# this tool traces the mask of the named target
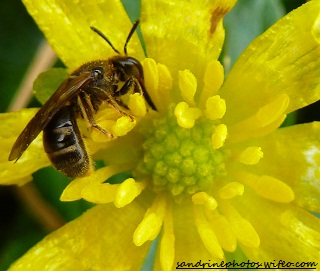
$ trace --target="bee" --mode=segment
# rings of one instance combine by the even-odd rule
[[[133,25],[124,45],[124,55],[121,55],[119,52],[102,32],[92,26],[91,29],[106,41],[117,54],[109,59],[89,62],[83,65],[72,73],[58,88],[54,93],[39,110],[26,126],[15,142],[9,156],[9,161],[18,160],[24,152],[41,131],[43,131],[43,142],[44,148],[53,166],[68,177],[71,178],[88,175],[92,170],[93,166],[85,145],[76,120],[79,116],[85,119],[90,127],[98,130],[111,139],[113,135],[96,124],[94,116],[103,102],[123,115],[129,116],[132,120],[134,118],[124,110],[129,108],[122,102],[121,97],[132,90],[141,94],[152,109],[157,110],[145,88],[143,70],[141,63],[136,59],[127,55],[127,45],[136,29],[140,20],[136,20]]]

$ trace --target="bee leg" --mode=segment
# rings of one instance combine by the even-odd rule
[[[150,107],[154,110],[157,110],[149,95],[144,86],[144,82],[140,82],[137,78],[133,77],[132,77],[128,79],[117,93],[117,96],[120,96],[125,94],[129,91],[131,87],[134,87],[134,92],[136,93],[140,93],[144,98],[147,102]]]
[[[117,99],[117,97],[122,95],[126,93],[127,91],[128,93],[128,87],[130,87],[131,86],[127,86],[125,92],[123,92],[123,94],[119,95],[118,95],[119,93],[118,91],[114,98],[112,95],[108,94],[108,92],[102,89],[96,87],[94,88],[96,91],[100,91],[106,98],[106,103],[111,107],[117,111],[121,114],[125,116],[128,116],[133,122],[134,118],[134,117],[121,108],[121,106],[125,108],[129,108],[127,106],[123,104],[121,100]],[[125,85],[120,89],[120,91],[123,89]]]
[[[94,113],[95,111],[92,105],[90,98],[86,93],[81,93],[84,95],[78,95],[78,103],[81,113],[83,117],[90,125],[90,127],[92,127],[96,129],[106,135],[107,137],[111,138],[115,137],[112,134],[105,130],[103,128],[96,124],[94,117]]]

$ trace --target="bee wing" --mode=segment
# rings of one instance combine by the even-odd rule
[[[21,133],[15,142],[11,150],[8,160],[11,161],[16,159],[16,161],[20,158],[23,153],[42,130],[46,127],[49,122],[59,109],[65,105],[72,98],[78,93],[81,88],[93,82],[93,78],[90,72],[85,72],[78,76],[70,77],[63,82],[55,92],[39,110],[35,115],[30,121],[25,128]]]

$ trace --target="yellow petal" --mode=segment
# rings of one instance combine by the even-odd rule
[[[139,270],[145,258],[148,249],[148,245],[144,245],[139,247],[135,246],[132,241],[132,235],[137,224],[142,218],[145,211],[140,205],[132,203],[128,207],[119,209],[110,204],[106,205],[99,205],[92,208],[83,215],[50,234],[30,250],[26,254],[13,264],[9,270],[13,271],[18,270],[32,271],[37,270],[73,270],[82,271],[95,269],[96,270],[105,270],[107,266],[109,270]]]
[[[279,260],[296,262],[315,261],[319,260],[320,242],[320,223],[319,218],[302,209],[291,204],[276,204],[253,194],[249,191],[240,199],[235,199],[234,203],[239,213],[252,223],[255,229],[259,234],[261,242],[259,248],[252,248],[241,246],[245,253],[252,261],[262,259],[269,261]],[[272,221],[269,220],[272,216]]]
[[[189,211],[193,209],[194,203],[188,201],[184,201],[180,204],[175,204],[173,207],[173,219],[175,227],[175,235],[175,243],[176,253],[175,262],[196,262],[200,259],[206,259],[206,261],[211,260],[211,262],[216,262],[219,258],[214,258],[204,245],[197,228],[195,224],[195,220],[193,212]]]
[[[116,54],[106,42],[89,28],[92,26],[98,28],[103,34],[107,36],[114,46],[122,53],[124,44],[127,36],[132,26],[132,24],[119,0],[103,1],[98,3],[95,1],[67,1],[69,2],[50,0],[45,2],[34,0],[23,0],[28,11],[36,22],[57,54],[69,69],[73,70],[77,68],[82,64],[89,61],[100,59],[106,59]],[[128,46],[128,51],[130,55],[142,59],[144,55],[138,38],[135,33]]]
[[[187,4],[183,1],[173,0],[158,1],[152,0],[142,0],[141,22],[141,26],[144,38],[147,45],[147,50],[148,56],[154,58],[157,62],[162,63],[167,65],[170,71],[177,71],[173,76],[175,82],[177,82],[178,70],[190,69],[190,71],[194,73],[196,78],[203,78],[208,61],[215,59],[219,56],[224,38],[224,31],[222,25],[222,18],[232,7],[235,1],[194,1]]]
[[[285,112],[287,109],[289,102],[289,98],[286,94],[282,94],[273,99],[272,101],[266,104],[258,110],[255,114],[244,120],[234,125],[231,125],[229,130],[230,134],[230,142],[238,142],[252,137],[256,137],[264,135],[269,133],[279,127],[285,118]]]
[[[320,189],[319,185],[320,179],[320,122],[310,123],[297,125],[280,129],[262,139],[258,139],[250,144],[259,146],[263,149],[264,157],[256,166],[261,174],[269,173],[269,175],[274,176],[289,185],[294,192],[295,196],[295,203],[308,210],[320,213]]]
[[[0,183],[5,185],[14,184],[22,185],[32,179],[32,174],[39,169],[50,165],[49,159],[44,151],[42,141],[42,135],[38,136],[30,145],[17,162],[12,161],[8,161],[9,154],[15,141],[30,119],[34,116],[38,109],[24,109],[18,112],[4,113],[0,115],[0,129],[1,133],[0,138],[0,147],[1,151],[0,162]]]
[[[228,75],[226,80],[220,91],[220,95],[226,100],[229,109],[225,115],[227,123],[235,123],[254,114],[260,108],[273,99],[273,97],[284,94],[290,97],[290,104],[284,113],[287,113],[312,103],[318,100],[320,96],[320,90],[319,86],[320,80],[320,47],[319,40],[317,35],[319,27],[319,17],[320,1],[309,1],[308,3],[295,10],[277,22],[272,27],[259,37],[253,41],[240,57]]]

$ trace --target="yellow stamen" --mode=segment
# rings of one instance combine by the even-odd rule
[[[218,204],[216,200],[211,196],[209,195],[205,192],[199,192],[192,195],[192,200],[194,204],[199,205],[203,205],[209,210],[214,210],[217,208]]]
[[[185,71],[179,71],[179,86],[181,91],[182,99],[191,106],[193,106],[195,105],[194,96],[196,92],[197,86],[197,80],[193,74],[188,70],[183,70]]]
[[[134,116],[145,116],[147,112],[145,101],[143,97],[140,93],[135,93],[132,95],[130,95],[128,106]]]
[[[252,116],[230,127],[230,141],[231,143],[242,141],[250,137],[251,138],[264,135],[269,133],[279,127],[285,118],[286,116],[285,112],[289,104],[289,97],[285,94],[280,95],[274,100],[268,104],[258,110],[258,112]]]
[[[145,183],[141,182],[136,182],[133,178],[129,178],[119,185],[114,203],[116,207],[120,208],[132,202],[142,191],[145,187]]]
[[[234,182],[230,182],[221,188],[218,193],[219,193],[220,198],[225,199],[230,199],[236,196],[240,196],[243,195],[244,191],[244,186],[242,183]]]
[[[227,127],[225,124],[219,124],[216,128],[213,134],[211,139],[212,145],[212,146],[214,149],[218,149],[222,147],[223,146],[228,134]]]
[[[214,60],[209,63],[205,72],[204,81],[204,87],[201,93],[200,102],[201,107],[205,104],[207,99],[211,96],[217,93],[223,83],[224,79],[224,69],[220,62],[216,60]]]
[[[233,231],[239,241],[240,242],[246,246],[253,248],[255,248],[259,247],[260,243],[260,239],[258,234],[255,230],[251,223],[240,215],[232,206],[226,203],[225,203],[220,206],[222,209],[227,219],[228,220]]]
[[[225,256],[220,245],[218,241],[215,233],[213,229],[204,215],[201,209],[196,207],[196,205],[195,204],[194,209],[195,223],[197,227],[200,237],[204,245],[213,257],[221,259]]]
[[[112,128],[113,134],[113,135],[117,137],[119,136],[123,136],[125,135],[134,128],[136,124],[136,120],[135,119],[133,120],[128,116],[121,116],[116,122]]]
[[[292,189],[285,183],[280,180],[273,177],[264,175],[262,176],[257,176],[252,174],[246,173],[245,175],[245,179],[243,179],[244,183],[253,188],[257,194],[263,197],[273,201],[286,203],[290,202],[294,200],[294,193]]]
[[[155,61],[156,60],[154,60],[150,58],[147,58],[142,61],[145,82],[145,86],[148,91],[148,92],[152,99],[153,97],[152,93],[153,94],[157,93],[159,86],[159,81],[157,65]]]
[[[93,172],[91,175],[84,177],[77,178],[70,183],[65,189],[62,194],[60,198],[61,201],[72,201],[77,200],[82,198],[82,191],[84,188],[93,184],[98,184],[102,183],[115,174],[129,169],[129,166],[125,165],[120,165],[122,166],[116,165],[111,165],[113,166],[109,166],[101,168]]]
[[[247,165],[253,165],[258,163],[263,156],[263,152],[261,151],[261,147],[252,146],[247,148],[240,154],[239,161],[244,164]]]
[[[256,116],[256,125],[262,127],[264,127],[270,124],[275,121],[284,113],[287,108],[289,104],[289,99],[288,95],[284,94],[283,94],[281,95],[280,95],[274,100],[260,109],[257,113]]]
[[[192,128],[194,125],[195,124],[195,120],[199,118],[201,115],[201,110],[197,108],[192,108],[185,102],[179,102],[175,108],[174,113],[177,119],[177,123],[180,124],[178,125],[184,128]]]
[[[162,194],[158,194],[151,207],[149,208],[140,224],[138,226],[133,235],[133,241],[135,245],[140,246],[149,240],[154,240],[158,235],[160,231],[166,212],[166,199]]]
[[[159,88],[157,92],[157,103],[156,103],[158,111],[161,112],[166,110],[170,102],[170,95],[172,87],[173,80],[170,72],[166,66],[162,64],[158,64],[157,66],[158,70],[159,82]]]
[[[236,237],[232,231],[232,230],[229,223],[225,217],[219,214],[214,214],[216,215],[210,216],[210,223],[212,226],[215,232],[220,245],[226,251],[231,252],[235,251],[235,250],[237,246],[237,242]]]
[[[220,96],[218,95],[214,95],[216,96],[209,97],[206,102],[206,116],[208,119],[215,120],[219,119],[223,117],[226,111],[226,104],[224,99],[220,98]]]
[[[164,220],[163,227],[162,235],[160,243],[160,262],[162,269],[163,270],[168,271],[172,270],[173,265],[175,256],[175,241],[174,228],[171,208],[168,206],[165,216]]]
[[[133,237],[133,241],[136,246],[140,246],[144,244],[146,241],[150,240],[154,240],[159,233],[163,220],[161,220],[155,213],[151,213],[144,217],[144,218],[135,231]]]
[[[114,185],[107,183],[103,184],[92,184],[88,185],[82,189],[81,194],[82,198],[90,202],[97,203],[95,204],[109,203],[114,201],[116,196],[117,190],[119,186],[119,185],[116,184]]]

